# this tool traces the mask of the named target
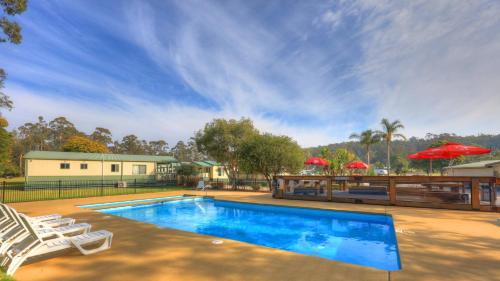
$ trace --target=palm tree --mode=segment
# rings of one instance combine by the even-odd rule
[[[405,140],[407,140],[405,136],[399,133],[397,133],[398,131],[399,130],[404,128],[403,124],[398,120],[391,122],[388,119],[384,118],[381,120],[382,130],[383,131],[379,131],[376,133],[380,136],[379,137],[385,140],[387,148],[387,164],[388,174],[390,175],[391,166],[390,159],[391,143],[394,138],[399,138]]]
[[[367,164],[370,165],[371,146],[379,142],[381,138],[375,131],[371,130],[366,130],[358,134],[351,134],[350,139],[354,139],[359,141],[364,147],[366,151]]]

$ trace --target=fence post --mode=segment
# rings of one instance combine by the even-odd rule
[[[134,182],[134,193],[137,193],[137,180],[135,177]]]
[[[59,178],[58,185],[58,197],[60,200],[61,196],[61,181]]]
[[[390,204],[392,205],[396,205],[396,187],[395,180],[393,178],[389,178],[389,196]]]
[[[103,196],[103,189],[104,185],[104,181],[101,177],[101,185],[100,192],[100,196]]]
[[[328,201],[332,201],[333,200],[332,179],[330,178],[328,179],[327,180],[327,199]]]
[[[2,188],[2,203],[5,203],[6,202],[5,197],[6,183],[7,182],[3,181]]]

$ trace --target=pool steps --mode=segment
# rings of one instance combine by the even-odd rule
[[[210,196],[201,196],[195,195],[185,194],[181,197],[173,198],[166,199],[168,198],[158,198],[158,200],[139,201],[137,202],[125,202],[122,204],[116,204],[105,206],[99,206],[91,207],[88,209],[97,210],[102,210],[115,208],[131,206],[138,206],[151,205],[160,203],[178,201],[187,199],[202,198],[214,198]],[[155,198],[150,198],[153,199]],[[120,202],[115,202],[118,203]]]

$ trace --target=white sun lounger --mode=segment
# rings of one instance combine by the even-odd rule
[[[58,214],[52,214],[50,215],[38,216],[32,217],[28,217],[31,222],[38,224],[42,222],[46,224],[51,227],[57,227],[69,225],[74,224],[75,220],[71,218],[62,218],[62,216]],[[13,222],[9,217],[9,215],[5,213],[5,208],[11,208],[7,205],[0,202],[0,212],[2,215],[2,221],[0,221],[0,232],[10,231],[13,226],[12,224]]]
[[[61,215],[57,214],[49,214],[51,215],[47,215],[31,217],[29,218],[33,221],[38,221],[42,222],[54,220],[61,219],[62,217]]]
[[[87,233],[91,230],[91,225],[87,223],[82,223],[53,228],[42,222],[35,223],[29,222],[34,230],[44,239],[54,238],[68,236],[72,236]],[[22,240],[28,233],[23,226],[23,224],[16,210],[5,205],[0,207],[7,216],[16,223],[16,227],[9,232],[0,235],[0,255],[5,255],[5,253],[13,244]]]
[[[48,254],[54,253],[73,248],[78,249],[83,255],[87,255],[99,252],[110,248],[111,246],[113,234],[109,231],[103,230],[87,233],[71,237],[60,237],[55,239],[43,240],[42,236],[32,227],[29,221],[24,215],[20,214],[21,223],[25,231],[29,233],[23,240],[9,248],[5,255],[1,265],[7,268],[6,274],[12,275],[27,259],[39,256],[44,256]],[[100,244],[96,247],[88,249],[84,246],[95,245],[98,243]]]
[[[31,220],[30,216],[26,218],[32,223],[36,225],[37,224],[42,224],[51,227],[58,227],[67,226],[71,225],[75,223],[75,219],[71,218],[62,218],[51,220],[41,222],[36,220]]]

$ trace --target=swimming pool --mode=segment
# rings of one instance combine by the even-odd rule
[[[98,210],[101,212],[153,224],[161,227],[170,228],[236,240],[269,247],[276,248],[319,257],[391,271],[401,269],[399,258],[398,248],[392,218],[386,215],[368,214],[265,205],[218,200],[206,198],[193,198],[147,205],[122,207]]]

